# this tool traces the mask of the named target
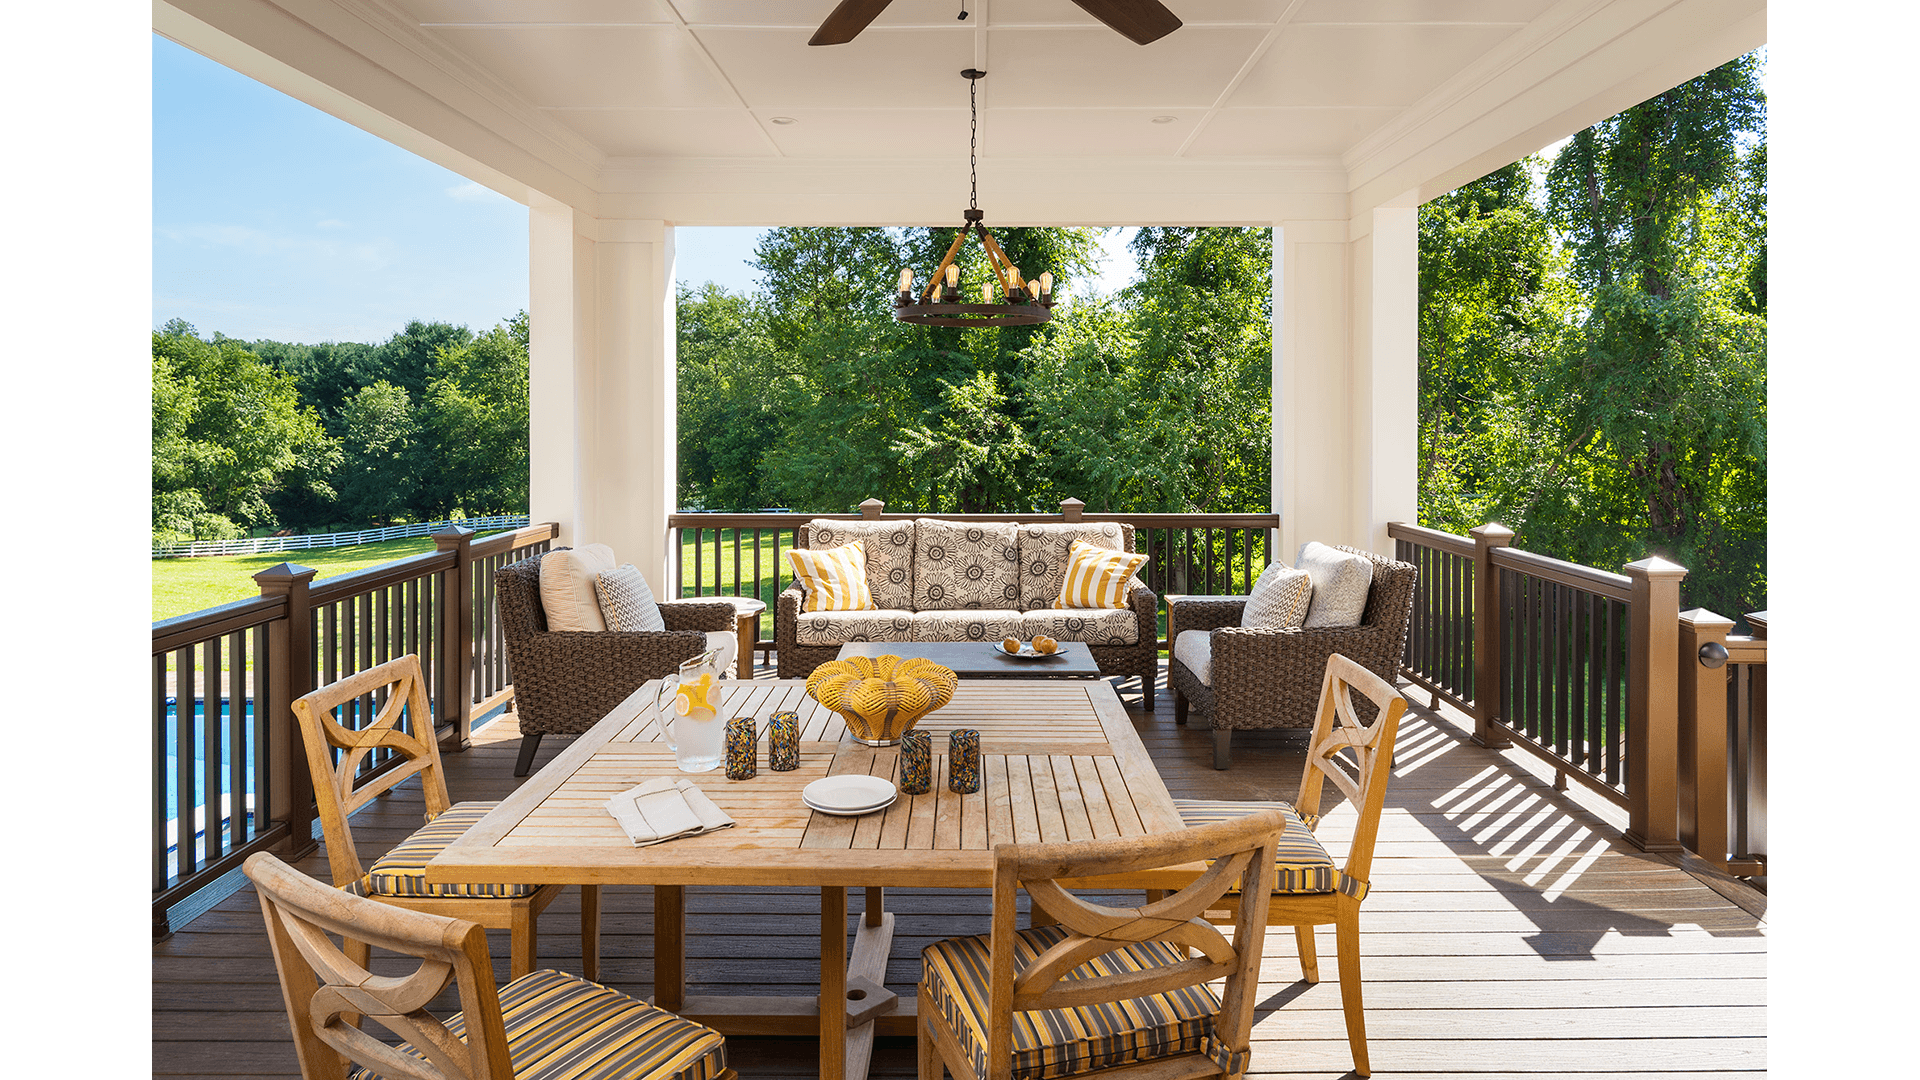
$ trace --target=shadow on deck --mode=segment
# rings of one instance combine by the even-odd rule
[[[1620,816],[1553,787],[1535,763],[1473,746],[1462,718],[1415,707],[1404,720],[1361,927],[1371,1055],[1377,1075],[1707,1075],[1765,1071],[1767,968],[1764,898],[1742,886],[1708,882],[1620,840]],[[246,887],[153,947],[153,1071],[156,1076],[297,1077],[298,1068],[255,896]],[[817,984],[817,890],[688,889],[688,989],[690,993],[800,992]],[[1237,733],[1231,771],[1213,771],[1209,731],[1175,726],[1164,681],[1153,712],[1142,712],[1122,683],[1137,729],[1176,798],[1291,799],[1305,760],[1301,741],[1275,733]],[[1333,964],[1323,963],[1326,983],[1301,983],[1291,934],[1269,936],[1251,1072],[1264,1075],[1341,1076],[1351,1069]],[[907,996],[918,979],[918,950],[938,937],[987,931],[986,893],[896,889],[886,895],[898,923],[887,985]],[[652,991],[651,890],[603,888],[602,979],[637,997]],[[512,713],[477,732],[473,750],[444,758],[454,800],[499,799],[513,788],[518,733]],[[728,1057],[744,1078],[816,1076],[816,1046],[806,1039],[732,1038]],[[369,860],[418,827],[422,806],[410,784],[355,817],[355,837]],[[569,890],[541,920],[541,964],[579,971],[577,895]],[[871,1076],[901,1079],[915,1075],[912,1040],[882,1037],[874,1053]],[[1330,810],[1320,832],[1340,859],[1353,822],[1349,806]],[[506,977],[507,937],[491,933],[497,978]],[[298,865],[325,879],[324,849]],[[569,742],[549,737],[539,756],[542,765]],[[1335,947],[1327,927],[1318,947],[1328,961]]]

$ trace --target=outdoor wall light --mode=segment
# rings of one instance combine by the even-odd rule
[[[899,321],[926,325],[972,327],[1032,325],[1048,322],[1053,304],[1053,277],[1048,271],[1026,280],[981,222],[984,216],[977,203],[977,83],[987,72],[969,68],[961,73],[969,82],[971,115],[970,170],[972,181],[970,205],[963,213],[965,224],[919,294],[915,295],[913,269],[902,268],[895,298],[895,316]],[[980,304],[961,303],[960,268],[954,260],[967,236],[978,235],[996,279],[981,283]]]

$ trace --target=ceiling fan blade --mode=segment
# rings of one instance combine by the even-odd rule
[[[1158,0],[1073,0],[1076,4],[1108,26],[1138,44],[1146,45],[1179,28],[1183,22]]]
[[[820,26],[809,41],[809,45],[834,45],[849,42],[867,27],[888,5],[891,0],[842,0]]]

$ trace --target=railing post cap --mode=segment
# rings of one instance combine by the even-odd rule
[[[1685,567],[1658,556],[1650,557],[1627,564],[1623,568],[1626,574],[1631,577],[1660,578],[1682,578],[1688,573]]]
[[[269,586],[288,587],[297,582],[303,583],[310,581],[317,573],[317,569],[284,562],[256,573],[252,578],[256,583],[264,588]]]
[[[1697,633],[1705,632],[1709,633],[1718,632],[1723,636],[1735,626],[1734,621],[1705,608],[1696,608],[1683,611],[1678,615],[1681,623],[1690,627]]]
[[[1514,531],[1496,522],[1490,522],[1469,530],[1469,536],[1478,541],[1483,541],[1497,546],[1510,543],[1515,535]]]
[[[450,525],[447,529],[430,534],[439,549],[444,550],[452,547],[456,547],[470,539],[475,533],[474,529],[456,525]]]
[[[1081,518],[1085,504],[1082,500],[1070,496],[1060,501],[1061,515],[1068,520],[1077,520]]]
[[[870,498],[858,504],[863,518],[874,519],[879,518],[884,510],[885,503],[881,500]]]

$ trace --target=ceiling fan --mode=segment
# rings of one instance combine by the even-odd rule
[[[1073,0],[1076,4],[1113,29],[1140,45],[1149,44],[1182,26],[1181,20],[1157,0]],[[809,40],[809,45],[833,45],[849,42],[870,24],[889,4],[891,0],[842,0]]]

